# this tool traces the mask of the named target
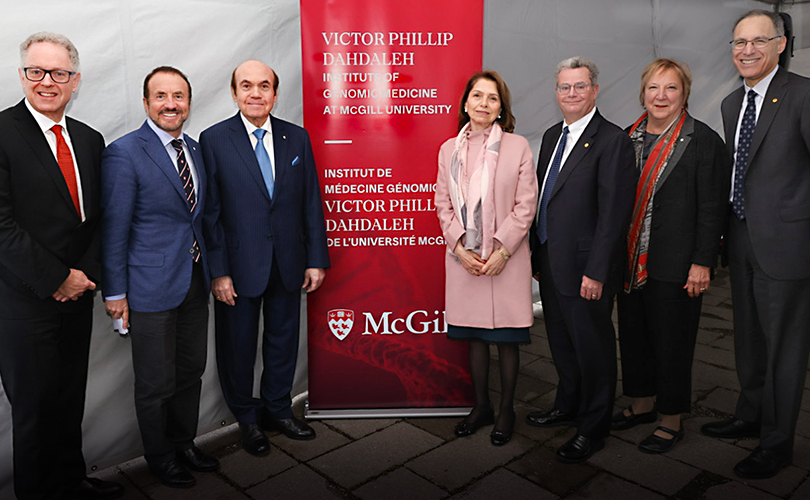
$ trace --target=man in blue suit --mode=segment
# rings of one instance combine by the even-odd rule
[[[199,145],[181,131],[189,114],[192,89],[185,75],[174,67],[162,66],[152,71],[144,80],[144,104],[148,117],[141,127],[117,140],[105,149],[102,159],[102,242],[103,288],[108,314],[130,325],[135,381],[135,403],[146,459],[152,472],[166,485],[174,487],[191,487],[196,481],[184,466],[199,471],[217,470],[219,462],[196,448],[193,442],[196,432],[202,376],[206,363],[209,278],[206,262],[206,249],[202,234],[202,205],[207,197],[205,168]]]
[[[238,66],[232,74],[231,91],[240,111],[236,115],[207,129],[201,136],[210,189],[205,215],[212,287],[215,299],[217,358],[220,381],[225,399],[241,426],[244,450],[259,457],[270,452],[269,444],[261,429],[280,431],[290,438],[303,440],[315,438],[314,429],[292,415],[290,397],[298,349],[299,317],[301,288],[313,293],[321,284],[329,264],[320,191],[310,141],[305,129],[269,115],[277,99],[278,77],[272,69],[260,61],[250,60]],[[259,399],[252,395],[260,311],[264,318],[263,345],[263,371]]]

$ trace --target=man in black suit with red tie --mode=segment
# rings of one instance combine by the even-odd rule
[[[548,411],[531,413],[526,417],[529,424],[542,427],[577,425],[577,434],[557,450],[557,459],[568,464],[582,462],[601,449],[610,430],[617,371],[614,329],[611,318],[613,300],[621,281],[622,254],[635,194],[636,178],[634,151],[628,135],[602,117],[596,108],[598,70],[592,61],[578,56],[562,61],[557,67],[556,97],[565,120],[547,130],[543,137],[538,162],[538,180],[541,192],[537,220],[531,232],[533,272],[538,277],[549,344],[560,381],[554,407]]]
[[[725,240],[728,256],[734,315],[736,365],[741,391],[733,418],[705,424],[701,430],[705,435],[732,439],[749,436],[760,436],[759,446],[733,469],[736,475],[746,478],[764,478],[772,476],[792,462],[794,436],[803,394],[810,348],[810,190],[810,80],[786,71],[777,64],[786,46],[784,22],[778,13],[756,10],[747,13],[735,24],[731,45],[733,62],[745,84],[724,99],[721,107],[726,143],[734,157],[734,175],[729,197],[731,214]]]
[[[101,276],[97,224],[99,217],[99,169],[104,140],[97,131],[63,114],[80,81],[78,54],[74,45],[63,35],[43,32],[31,36],[20,45],[22,66],[18,71],[26,99],[0,113],[0,303],[0,376],[12,408],[15,494],[19,500],[76,498],[99,499],[119,497],[123,492],[122,485],[87,477],[82,451],[82,427],[92,322],[93,292]]]

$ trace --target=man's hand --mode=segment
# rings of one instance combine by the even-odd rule
[[[116,300],[105,300],[105,307],[108,315],[113,319],[122,319],[125,328],[129,328],[129,311],[127,298],[124,298]]]
[[[324,280],[325,276],[325,270],[322,268],[309,268],[305,270],[304,281],[302,287],[309,293],[316,291],[322,284]]]
[[[580,294],[581,297],[587,300],[601,300],[603,288],[603,283],[600,282],[583,275],[582,280]]]
[[[94,290],[97,286],[80,270],[71,268],[69,275],[56,291],[51,295],[54,299],[60,302],[65,302],[69,300],[76,300],[83,295],[86,290]]]
[[[213,279],[211,283],[212,292],[215,299],[220,301],[228,305],[233,306],[236,304],[234,299],[237,295],[233,286],[232,278],[228,275],[219,277]]]

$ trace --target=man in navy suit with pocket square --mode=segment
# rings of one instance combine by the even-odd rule
[[[277,99],[278,76],[268,65],[256,60],[247,60],[232,72],[231,92],[240,110],[236,115],[209,128],[200,135],[208,174],[210,194],[205,207],[205,221],[212,289],[215,299],[217,358],[220,381],[227,404],[239,422],[244,449],[256,457],[270,452],[269,442],[261,429],[276,430],[293,439],[306,440],[315,438],[314,429],[292,415],[290,397],[298,352],[301,290],[313,293],[322,283],[329,263],[320,190],[309,135],[303,128],[269,115]],[[260,311],[264,318],[260,398],[253,398],[254,362],[256,355]]]
[[[135,404],[146,460],[151,471],[168,487],[193,487],[195,478],[186,468],[198,471],[213,471],[219,468],[219,462],[195,447],[193,441],[196,435],[202,376],[206,364],[209,281],[202,227],[202,206],[207,196],[205,168],[199,145],[181,131],[190,111],[191,87],[185,75],[174,67],[160,66],[148,74],[144,81],[144,105],[148,118],[140,128],[118,139],[105,149],[102,159],[102,237],[103,291],[108,315],[129,324],[135,377]]]

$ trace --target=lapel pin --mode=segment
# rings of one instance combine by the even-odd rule
[[[286,135],[283,135],[282,138],[286,140],[287,139]]]
[[[584,146],[586,148],[590,147],[589,146],[589,143],[585,143]]]
[[[773,98],[772,102],[775,103],[778,101],[778,98]]]

